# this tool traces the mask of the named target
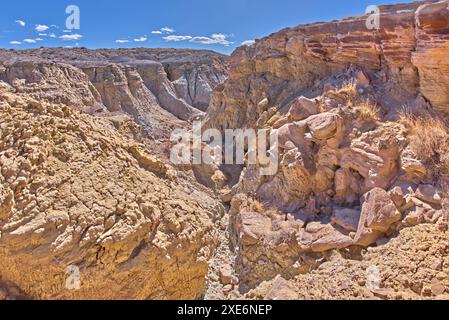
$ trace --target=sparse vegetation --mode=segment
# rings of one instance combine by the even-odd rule
[[[380,108],[374,103],[368,100],[366,100],[359,104],[355,107],[355,110],[358,116],[361,120],[368,121],[380,121]]]
[[[357,85],[355,79],[351,79],[351,80],[346,81],[340,89],[339,92],[344,93],[348,96],[348,102],[352,103],[352,105],[355,101],[357,96]]]
[[[409,138],[410,146],[419,159],[429,166],[434,178],[442,184],[447,184],[449,181],[449,156],[448,152],[449,140],[449,130],[443,121],[437,118],[425,117],[418,117],[403,112],[400,117],[400,121],[409,129]]]
[[[262,213],[264,213],[266,211],[265,208],[264,204],[263,204],[258,200],[255,199],[251,202],[250,207],[253,212]]]

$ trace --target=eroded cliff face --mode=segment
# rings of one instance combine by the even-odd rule
[[[139,124],[149,127],[150,133],[155,134],[154,128],[160,128],[176,122],[176,118],[183,120],[187,120],[200,115],[207,109],[213,89],[225,79],[227,74],[227,65],[224,56],[210,51],[141,49],[117,50],[99,50],[75,49],[71,50],[43,48],[39,49],[13,52],[4,50],[0,51],[0,79],[10,84],[21,93],[40,99],[45,99],[51,102],[66,104],[90,113],[102,111],[117,112],[125,112],[131,114]]]
[[[258,41],[252,46],[239,48],[230,59],[231,68],[229,80],[217,89],[214,95],[209,116],[208,126],[212,127],[233,128],[253,125],[265,110],[256,108],[264,96],[268,98],[271,106],[275,106],[280,109],[288,107],[292,100],[302,95],[309,96],[316,96],[327,82],[331,82],[332,78],[356,66],[363,70],[377,90],[375,94],[378,101],[388,111],[397,112],[403,104],[411,103],[418,94],[422,94],[436,110],[448,114],[447,105],[449,101],[447,95],[447,62],[442,59],[447,50],[447,6],[445,2],[439,3],[418,3],[381,7],[380,30],[369,30],[366,25],[367,16],[351,18],[339,21],[300,26],[281,31]]]
[[[223,249],[217,256],[215,273],[210,276],[209,297],[286,298],[415,298],[430,297],[447,298],[449,266],[447,260],[449,175],[448,132],[447,61],[443,60],[449,41],[448,15],[449,1],[428,1],[418,3],[381,7],[380,30],[369,30],[366,26],[367,16],[326,23],[312,24],[284,30],[257,41],[254,45],[237,49],[230,59],[229,79],[215,89],[204,128],[230,129],[237,128],[270,129],[279,136],[279,171],[271,176],[260,176],[260,165],[246,165],[241,172],[231,174],[228,178],[240,180],[233,187],[220,190],[224,202],[229,203],[229,250]],[[366,287],[367,270],[370,266],[379,271],[377,287]],[[425,269],[438,262],[438,271],[424,276]],[[426,242],[426,249],[422,251],[413,246],[420,241]],[[414,266],[419,274],[414,276],[403,264]],[[432,262],[417,262],[428,258],[427,249],[433,252]],[[410,248],[410,252],[402,253],[400,243]],[[400,270],[404,272],[400,281],[393,282],[395,275],[402,274]],[[435,238],[424,236],[429,231]]]
[[[449,8],[446,2],[440,2],[433,4],[426,4],[419,8],[415,15],[416,31],[416,49],[412,56],[412,62],[417,67],[419,74],[420,86],[420,90],[425,97],[429,100],[434,108],[442,113],[449,114],[449,101],[448,72],[449,68],[447,60],[444,58],[449,48],[448,46],[449,36],[448,32],[449,28]]]
[[[15,88],[18,93],[38,99],[45,99],[57,103],[62,103],[72,107],[81,109],[86,112],[102,111],[105,107],[101,105],[101,97],[94,87],[89,81],[88,77],[79,69],[67,64],[58,64],[31,58],[26,58],[19,60],[15,59],[4,61],[0,69],[0,79],[8,83]]]
[[[65,299],[197,299],[204,293],[209,260],[217,245],[217,223],[225,211],[214,194],[183,172],[177,173],[167,160],[168,150],[167,141],[174,129],[185,125],[184,121],[203,114],[213,88],[226,77],[227,66],[222,55],[207,51],[140,49],[120,50],[54,49],[45,48],[23,52],[0,50],[0,298]],[[65,283],[74,267],[79,268],[82,290],[70,290]]]
[[[116,127],[117,119],[100,118],[78,112],[67,106],[25,98],[15,93],[13,88],[2,83],[0,90],[0,293],[4,294],[3,286],[18,297],[44,299],[196,299],[204,292],[209,259],[217,244],[215,223],[224,213],[223,208],[210,192],[188,179],[177,175],[173,168],[148,152],[145,146],[119,132]],[[66,285],[70,265],[80,269],[81,290],[70,290]]]

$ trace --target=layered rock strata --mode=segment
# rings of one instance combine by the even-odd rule
[[[213,89],[225,79],[227,74],[227,66],[224,56],[209,51],[140,49],[120,50],[98,50],[76,49],[70,50],[45,48],[13,52],[0,50],[0,79],[9,83],[20,93],[26,94],[38,99],[43,99],[76,107],[88,112],[108,111],[113,112],[125,112],[131,114],[139,124],[149,127],[151,134],[155,132],[154,128],[167,126],[167,123],[176,122],[176,118],[188,120],[195,116],[200,115],[207,109]]]

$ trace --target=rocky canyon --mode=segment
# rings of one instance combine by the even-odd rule
[[[205,50],[175,49],[128,49],[44,48],[25,50],[0,49],[0,299],[148,299],[265,300],[334,299],[449,299],[449,59],[449,0],[380,6],[379,28],[367,28],[368,15],[292,27],[240,47],[229,56]],[[268,130],[277,135],[278,171],[272,175],[261,175],[262,163],[250,163],[251,148],[245,147],[245,165],[174,164],[170,156],[175,142],[171,134],[180,128],[191,132],[194,121],[202,122],[202,129],[224,134],[229,129]],[[81,283],[75,288],[69,286],[74,267]],[[207,148],[207,140],[199,148]]]

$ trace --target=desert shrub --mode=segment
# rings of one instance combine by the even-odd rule
[[[254,199],[250,204],[251,211],[259,213],[264,213],[266,211],[265,208],[264,204],[263,204],[258,200]]]
[[[434,179],[442,185],[449,183],[449,132],[448,128],[443,121],[437,118],[429,117],[419,117],[404,113],[400,117],[400,121],[409,129],[409,144],[412,150],[419,159],[430,169]]]
[[[358,117],[362,120],[367,121],[379,121],[380,119],[380,110],[378,106],[374,103],[368,100],[366,100],[356,105],[356,107],[354,108],[356,112]]]
[[[355,79],[345,81],[339,91],[340,93],[344,93],[347,97],[348,98],[348,102],[353,103],[356,101],[357,95],[357,85]]]

